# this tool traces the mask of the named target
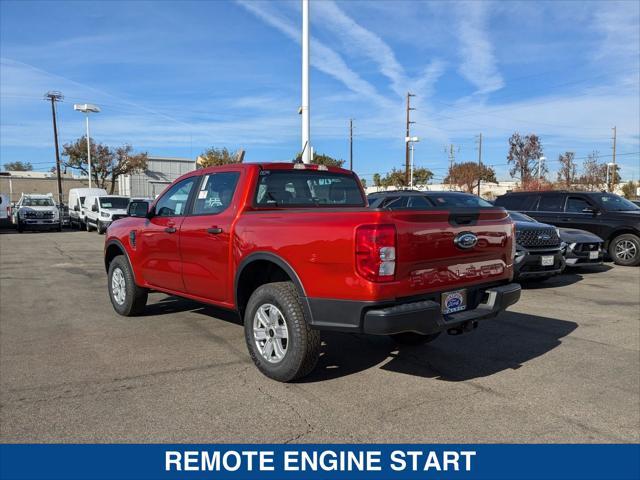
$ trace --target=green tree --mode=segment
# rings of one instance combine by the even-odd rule
[[[374,173],[372,179],[373,183],[375,187],[381,187],[382,185],[381,181],[381,177],[379,173]]]
[[[31,163],[27,162],[17,161],[13,162],[9,162],[4,164],[4,170],[7,171],[32,171],[33,167]]]
[[[329,167],[343,168],[345,161],[341,159],[337,159],[325,154],[314,154],[311,164],[322,165]],[[298,153],[293,161],[296,162],[300,162],[302,159],[302,153]]]
[[[240,155],[231,153],[226,147],[220,148],[210,147],[203,152],[197,159],[197,164],[202,168],[214,166],[220,166],[230,164],[240,163],[241,161]]]
[[[449,168],[448,176],[444,179],[444,183],[452,184],[464,189],[467,193],[474,193],[477,188],[479,181],[498,183],[496,178],[494,169],[483,164],[479,165],[475,162],[463,162],[454,164]]]
[[[97,187],[106,189],[108,185],[110,193],[114,192],[116,181],[120,176],[144,171],[147,167],[148,157],[147,152],[134,154],[132,145],[125,145],[112,149],[91,139],[91,175]],[[88,176],[88,163],[86,137],[81,137],[72,143],[64,145],[62,154],[65,168],[77,169]]]
[[[429,169],[422,167],[414,168],[413,175],[413,182],[414,186],[422,186],[427,185],[429,181],[433,178],[433,173]]]
[[[539,160],[543,155],[543,152],[539,137],[533,133],[523,137],[516,131],[509,139],[509,151],[507,156],[508,164],[512,165],[510,172],[510,176],[519,178],[522,185],[526,185],[533,177],[533,172],[537,175]],[[543,162],[541,173],[542,176],[547,173],[547,169]]]

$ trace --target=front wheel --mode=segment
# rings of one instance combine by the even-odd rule
[[[109,296],[114,309],[119,314],[125,316],[135,316],[141,314],[144,310],[148,296],[148,289],[139,287],[135,283],[133,273],[128,261],[124,255],[119,255],[114,258],[109,266],[108,281],[108,286]]]
[[[609,254],[616,264],[624,266],[635,266],[640,265],[640,238],[633,234],[623,234],[614,238],[609,245]]]
[[[431,342],[440,336],[441,332],[425,335],[420,334],[413,332],[403,332],[401,333],[389,335],[396,343],[404,345],[420,345]]]
[[[254,291],[249,300],[244,317],[245,337],[250,356],[259,370],[268,377],[281,382],[287,382],[307,376],[315,367],[319,357],[320,347],[320,332],[311,328],[305,316],[304,310],[295,287],[290,281],[264,284]]]
[[[17,230],[19,233],[23,233],[24,229],[23,225],[19,218],[18,217],[17,226]]]
[[[87,232],[91,232],[92,229],[88,220],[85,220],[85,227]]]
[[[106,229],[103,225],[101,221],[98,221],[97,224],[97,233],[101,235],[105,233]]]

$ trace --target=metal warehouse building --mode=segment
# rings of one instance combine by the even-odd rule
[[[169,184],[182,175],[195,169],[196,165],[193,160],[186,158],[159,157],[149,156],[147,169],[143,172],[135,174],[122,176],[118,180],[118,194],[134,197],[143,197],[154,198],[162,192]]]

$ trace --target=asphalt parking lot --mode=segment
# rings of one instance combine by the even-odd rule
[[[483,323],[475,332],[459,337],[443,336],[428,346],[399,348],[386,338],[331,333],[324,335],[324,353],[316,372],[299,384],[280,384],[263,377],[249,360],[238,318],[214,308],[158,294],[151,294],[146,316],[131,319],[116,316],[108,299],[102,257],[103,237],[88,232],[28,233],[0,232],[0,440],[6,442],[498,442],[640,442],[640,268],[605,266],[567,274],[523,291],[522,300],[501,318]]]

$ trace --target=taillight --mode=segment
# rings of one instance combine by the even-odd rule
[[[395,276],[396,256],[396,229],[394,225],[365,225],[357,228],[356,233],[356,267],[359,274],[368,280],[376,282],[393,281]]]

